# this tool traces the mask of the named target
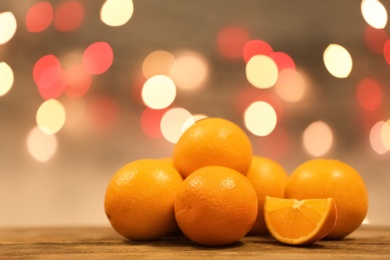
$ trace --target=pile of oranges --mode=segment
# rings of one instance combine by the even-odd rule
[[[131,240],[156,240],[180,231],[190,240],[200,245],[209,246],[223,246],[236,242],[248,235],[271,235],[280,242],[293,245],[311,244],[321,239],[343,239],[359,227],[367,214],[368,206],[368,196],[366,186],[357,171],[347,164],[337,160],[325,159],[315,159],[305,162],[288,175],[281,165],[270,159],[253,155],[251,143],[245,132],[237,125],[230,121],[220,118],[207,118],[198,121],[186,130],[175,145],[171,158],[157,159],[144,159],[131,162],[120,169],[112,178],[107,187],[104,204],[106,214],[113,228],[121,235]]]

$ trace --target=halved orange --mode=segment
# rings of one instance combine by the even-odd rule
[[[283,243],[293,245],[304,245],[311,244],[323,238],[332,231],[336,223],[337,217],[337,210],[335,202],[332,198],[311,199],[302,200],[277,198],[267,196],[265,199],[264,214],[266,225],[269,231],[274,238]]]

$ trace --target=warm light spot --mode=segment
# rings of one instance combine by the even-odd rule
[[[266,42],[262,40],[251,40],[246,43],[243,48],[243,57],[246,63],[254,56],[257,55],[264,55],[269,56],[273,51],[272,47]]]
[[[110,45],[106,42],[96,42],[87,47],[84,53],[82,58],[84,66],[88,73],[95,74],[100,74],[105,72],[109,69],[112,64],[113,60],[113,51]]]
[[[12,68],[6,63],[4,62],[0,62],[0,96],[2,96],[9,92],[14,82],[14,76]]]
[[[179,139],[181,136],[183,132],[183,126],[187,121],[189,118],[193,118],[190,112],[182,108],[172,108],[165,113],[162,118],[160,128],[161,126],[161,131],[163,135],[166,140],[172,143],[176,143]]]
[[[147,78],[149,78],[156,75],[163,75],[170,76],[172,70],[175,64],[175,59],[174,55],[166,51],[164,51],[158,50],[160,51],[155,51],[149,54],[145,59],[143,63],[142,69],[143,75]]]
[[[64,73],[60,63],[58,59],[53,55],[47,55],[40,58],[35,64],[33,70],[33,77],[36,84],[39,92],[41,96],[45,99],[56,98],[60,96],[65,90],[66,86],[64,78]]]
[[[357,87],[356,91],[357,99],[359,103],[363,108],[367,110],[372,111],[378,108],[381,103],[382,99],[382,92],[381,87],[378,82],[372,79],[368,78],[363,78],[365,79],[361,80]]]
[[[53,9],[51,3],[47,2],[38,2],[29,9],[26,15],[26,27],[29,32],[40,32],[45,30],[51,23],[53,19]]]
[[[380,155],[386,153],[388,150],[382,141],[382,129],[385,124],[385,122],[383,121],[379,121],[371,128],[369,137],[371,146],[374,151]]]
[[[90,123],[93,128],[100,131],[107,131],[113,128],[117,122],[119,117],[119,106],[112,98],[107,96],[102,95],[95,97],[87,103],[87,115]]]
[[[219,52],[224,56],[228,58],[242,58],[242,52],[244,45],[248,42],[250,38],[248,32],[243,28],[236,26],[230,26],[224,28],[220,30],[217,36],[217,44]]]
[[[30,154],[34,159],[38,161],[43,162],[47,161],[52,158],[55,153],[57,149],[57,139],[55,135],[47,135],[41,131],[38,127],[34,127],[29,133],[27,139],[27,147]]]
[[[305,130],[303,134],[303,145],[307,152],[313,156],[321,156],[327,153],[330,149],[333,143],[333,134],[331,128],[327,124],[322,121],[316,121],[309,125]]]
[[[141,125],[144,132],[146,134],[151,137],[155,138],[159,138],[162,137],[161,128],[160,129],[161,122],[163,115],[168,111],[164,109],[156,110],[148,108],[145,108],[141,116]]]
[[[275,85],[275,89],[277,93],[280,97],[286,101],[291,102],[296,102],[300,101],[303,97],[306,91],[306,86],[305,81],[301,74],[297,70],[293,69],[283,69],[279,74],[278,79]]]
[[[17,24],[16,19],[12,12],[2,12],[4,13],[0,13],[0,44],[4,44],[8,42],[13,37],[15,33],[17,28]]]
[[[65,77],[66,85],[66,94],[70,97],[79,97],[84,95],[89,89],[91,85],[92,79],[91,80],[91,75],[87,72],[82,64],[76,64],[66,69],[64,77]]]
[[[148,79],[145,83],[142,89],[142,98],[146,106],[147,106],[153,109],[162,109],[167,107],[172,104],[175,99],[176,95],[176,87],[172,79],[167,76],[163,75],[157,75]]]
[[[388,150],[390,150],[390,119],[389,119],[382,125],[381,132],[381,139],[384,147]]]
[[[100,13],[100,18],[102,22],[109,26],[121,26],[125,24],[129,21],[133,14],[134,9],[133,2],[132,0],[106,0],[102,6]]]
[[[383,54],[384,45],[386,41],[388,38],[386,31],[383,29],[377,29],[367,25],[365,30],[364,33],[364,40],[368,48],[373,52],[377,54]]]
[[[387,40],[386,41],[383,48],[383,54],[386,61],[390,66],[390,39],[389,39]]]
[[[278,68],[279,72],[285,69],[288,69],[295,70],[296,68],[294,60],[287,54],[283,52],[274,52],[269,55],[275,62]]]
[[[49,99],[42,103],[37,112],[36,117],[36,121],[38,126],[41,131],[48,135],[54,134],[58,132],[63,126],[65,122],[66,118],[66,114],[64,106],[57,100],[53,99]]]
[[[246,76],[248,81],[254,86],[261,89],[265,88],[269,88],[273,86],[276,82],[278,77],[278,68],[274,60],[268,56],[262,55],[256,55],[251,58],[248,62],[246,66]]]
[[[361,4],[361,10],[363,17],[367,23],[371,26],[375,28],[380,29],[385,27],[387,23],[387,12],[385,8],[381,2],[377,0],[363,0]]]
[[[287,152],[290,144],[289,137],[286,130],[280,126],[276,126],[274,130],[268,135],[259,139],[259,148],[262,155],[268,158],[274,159],[278,159],[284,156]]]
[[[78,29],[81,25],[84,19],[84,9],[82,5],[79,1],[75,1],[71,0],[72,1],[66,1],[60,4],[57,8],[55,12],[54,19],[54,25],[57,30],[61,32],[70,32]]]
[[[348,51],[343,47],[339,45],[335,44],[330,44],[325,50],[323,55],[324,63],[329,73],[335,77],[340,78],[344,78],[348,77],[352,69],[352,59]]]
[[[277,121],[277,115],[274,109],[271,105],[266,102],[262,101],[257,101],[249,105],[249,106],[244,113],[244,122],[247,129],[253,134],[257,136],[265,136],[271,133],[274,129],[276,125]]]
[[[178,88],[186,91],[197,90],[201,88],[207,79],[209,70],[207,61],[203,56],[197,53],[193,52],[185,52],[176,56],[176,60],[175,65],[172,70],[172,78],[176,84]]]

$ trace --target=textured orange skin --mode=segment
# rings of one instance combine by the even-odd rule
[[[297,208],[295,207],[296,200],[294,199],[272,198],[267,196],[265,200],[265,220],[268,228],[273,237],[283,243],[293,245],[308,245],[320,240],[330,233],[334,229],[338,216],[336,204],[332,198],[322,199],[311,199],[298,201],[304,205]]]
[[[174,166],[182,175],[185,178],[194,171],[202,167],[207,166],[216,165],[228,167],[240,172],[245,175],[250,167],[252,156],[252,148],[251,143],[247,135],[240,127],[228,120],[220,118],[207,118],[198,121],[183,133],[183,134],[175,145],[172,158]]]
[[[335,227],[331,233],[325,237],[328,239],[341,239],[347,236],[358,228],[364,220],[368,210],[368,192],[363,180],[357,171],[347,164],[337,160],[325,159],[314,159],[304,163],[294,170],[290,176],[286,187],[285,196],[287,198],[303,199],[318,198],[334,198],[338,211],[338,219]]]
[[[174,206],[176,219],[181,230],[190,240],[201,245],[210,246],[224,246],[236,242],[246,235],[253,225],[256,219],[258,207],[256,192],[247,178],[237,171],[221,166],[207,166],[194,172],[184,180],[183,184],[177,194]]]
[[[173,205],[176,197],[176,193],[183,181],[182,177],[173,166],[169,166],[166,162],[150,159],[145,159],[132,162],[124,166],[114,175],[109,183],[106,191],[104,204],[106,214],[109,219],[112,226],[119,234],[131,240],[154,240],[170,234],[178,229],[175,219]]]
[[[246,176],[251,182],[254,187],[257,194],[258,200],[258,213],[256,221],[249,234],[254,235],[264,235],[269,233],[265,223],[264,216],[264,205],[265,197],[268,196],[280,198],[284,198],[285,189],[288,179],[288,175],[284,168],[277,162],[267,158],[257,156],[253,156],[252,163],[248,172]]]

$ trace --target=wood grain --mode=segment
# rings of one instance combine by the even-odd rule
[[[284,245],[269,237],[259,237],[249,236],[244,238],[239,242],[227,247],[206,247],[198,246],[182,236],[174,236],[151,242],[137,242],[127,241],[118,235],[110,228],[103,227],[99,228],[74,227],[70,228],[32,228],[0,229],[0,259],[122,259],[335,259],[390,259],[390,227],[371,227],[363,226],[345,239],[338,241],[320,241],[310,246],[304,247],[297,247]]]

